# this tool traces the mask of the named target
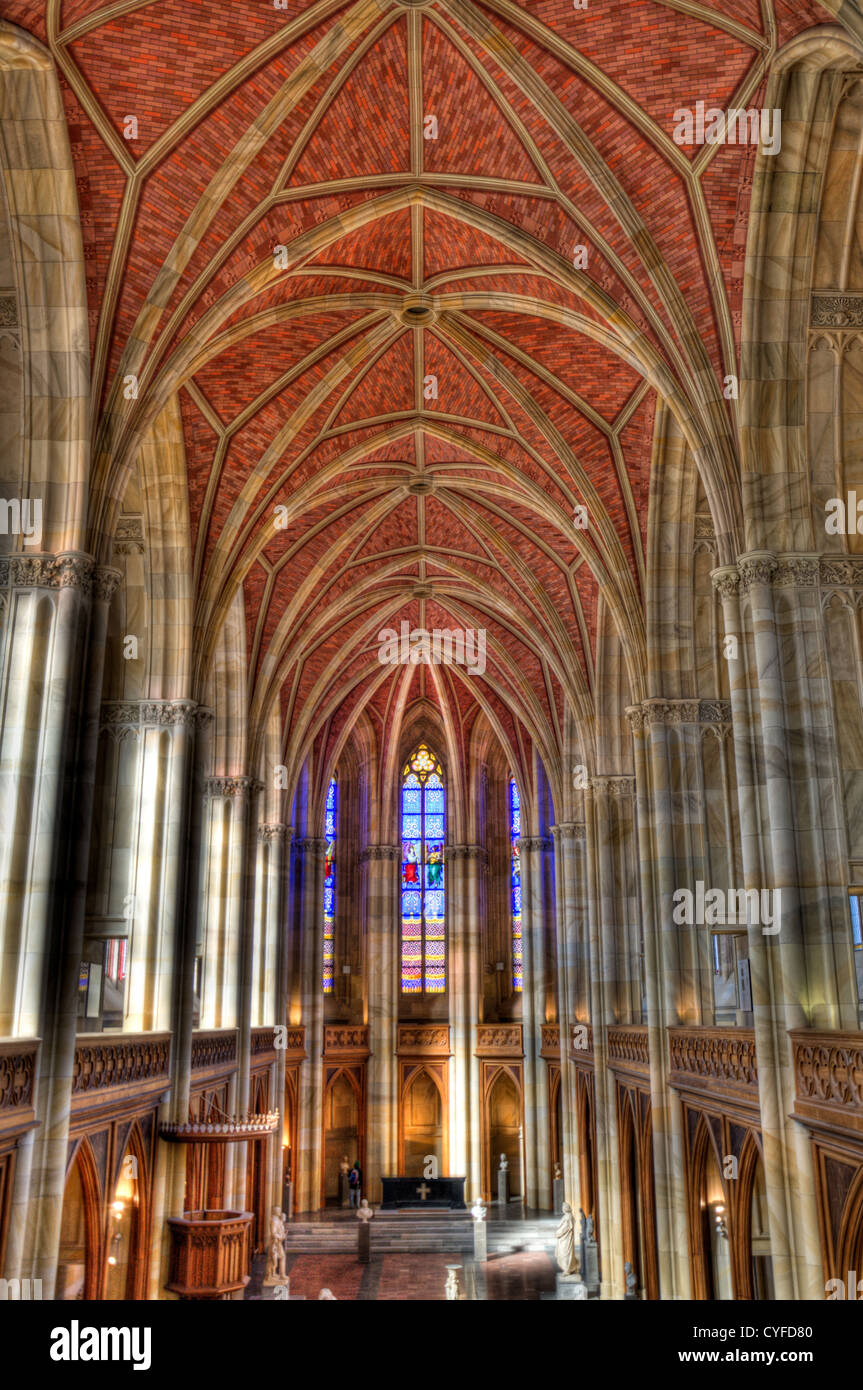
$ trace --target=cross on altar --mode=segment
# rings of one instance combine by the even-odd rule
[[[425,1202],[427,1198],[428,1194],[431,1190],[423,1180],[423,1183],[418,1187],[416,1189],[417,1194],[420,1195],[422,1201]]]

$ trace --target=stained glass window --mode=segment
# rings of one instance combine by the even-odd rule
[[[509,811],[511,854],[510,858],[511,874],[512,959],[512,981],[514,991],[521,991],[523,985],[522,898],[520,864],[519,839],[521,832],[519,788],[512,777],[509,784]]]
[[[401,882],[401,988],[404,993],[444,993],[446,988],[445,883],[444,854],[445,830],[445,792],[441,767],[424,743],[416,751],[403,770],[401,813],[402,861]]]
[[[338,792],[337,781],[335,777],[329,783],[325,808],[325,847],[323,905],[323,959],[322,982],[323,993],[333,993],[334,975],[334,940],[336,876],[335,856],[338,810]]]

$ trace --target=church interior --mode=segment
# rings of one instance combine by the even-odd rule
[[[4,0],[0,44],[0,1277],[6,1296],[62,1301],[522,1298],[708,1302],[857,1299],[863,1276],[863,11],[855,0]]]

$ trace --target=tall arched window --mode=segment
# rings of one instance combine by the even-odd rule
[[[323,904],[323,958],[322,987],[324,993],[332,993],[334,982],[334,933],[336,897],[335,864],[335,851],[337,832],[338,806],[338,792],[337,781],[334,776],[329,783],[325,809],[325,850]]]
[[[514,991],[521,991],[523,987],[522,893],[521,886],[519,839],[521,834],[520,803],[518,788],[514,778],[510,778],[509,789],[509,814],[511,853],[510,859],[511,869],[512,970],[512,982]]]
[[[401,882],[401,988],[404,993],[444,993],[446,988],[445,894],[444,848],[445,834],[445,789],[440,765],[425,744],[421,744],[404,767],[401,797],[402,871]]]

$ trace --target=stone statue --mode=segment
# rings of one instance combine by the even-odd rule
[[[586,1219],[586,1226],[585,1239],[586,1243],[595,1243],[594,1226],[594,1218],[589,1214]]]
[[[340,1162],[339,1169],[341,1176],[347,1177],[349,1170],[349,1160],[347,1155],[344,1155]]]
[[[270,1242],[268,1256],[267,1278],[279,1282],[287,1279],[286,1266],[285,1239],[287,1234],[283,1211],[280,1207],[276,1207],[272,1210],[270,1229]]]
[[[323,1300],[338,1301],[336,1297],[329,1288],[322,1288],[318,1296],[318,1301]]]
[[[555,1233],[555,1256],[562,1274],[566,1276],[576,1273],[577,1263],[575,1255],[575,1224],[571,1204],[565,1201],[562,1207],[562,1219]]]
[[[499,1171],[508,1171],[508,1161],[506,1155],[502,1153],[500,1157]]]
[[[459,1284],[458,1275],[458,1269],[462,1266],[448,1266],[448,1271],[445,1289],[445,1301],[458,1301],[463,1299],[464,1297]]]
[[[637,1288],[638,1280],[633,1270],[631,1262],[626,1261],[624,1267],[626,1290],[626,1296],[633,1299],[637,1297]]]
[[[555,1162],[554,1169],[554,1180],[560,1180],[562,1176],[561,1167],[560,1162]]]
[[[476,1202],[471,1209],[471,1214],[476,1222],[483,1222],[486,1218],[486,1209],[481,1198],[477,1198]]]
[[[368,1199],[363,1198],[357,1211],[356,1214],[360,1222],[367,1223],[374,1218],[375,1214],[373,1209],[369,1205]]]

